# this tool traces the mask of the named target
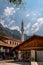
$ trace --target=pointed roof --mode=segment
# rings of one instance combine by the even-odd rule
[[[21,27],[21,31],[24,31],[24,24],[22,19]]]

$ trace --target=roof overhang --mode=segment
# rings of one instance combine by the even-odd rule
[[[38,51],[43,50],[43,36],[34,36],[30,38],[25,41],[18,46],[13,49],[14,50],[20,50],[25,51],[36,50],[40,50]]]
[[[31,47],[27,48],[19,48],[16,50],[27,51],[35,50],[39,51],[43,50],[43,47]]]

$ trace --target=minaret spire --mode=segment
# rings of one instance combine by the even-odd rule
[[[22,19],[21,28],[21,42],[25,41],[24,40],[24,24]]]

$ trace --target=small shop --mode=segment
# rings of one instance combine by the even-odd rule
[[[43,37],[41,36],[33,35],[35,36],[33,36],[25,41],[15,48],[12,49],[16,51],[16,49],[19,53],[17,55],[18,57],[18,61],[20,59],[22,61],[43,61]]]

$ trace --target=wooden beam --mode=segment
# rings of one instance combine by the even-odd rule
[[[43,47],[30,47],[28,48],[18,48],[18,50],[22,50],[24,51],[27,50],[25,51],[36,50],[40,50],[38,51],[43,50]]]

